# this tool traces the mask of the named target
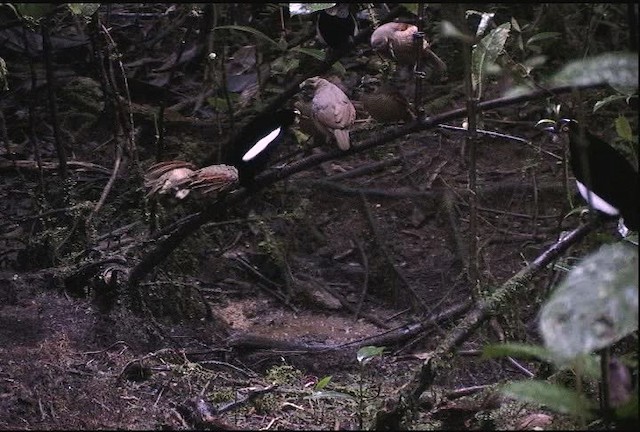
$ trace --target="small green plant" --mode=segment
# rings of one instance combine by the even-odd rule
[[[377,357],[381,357],[384,352],[384,347],[366,346],[359,349],[357,353],[357,360],[359,364],[359,381],[358,404],[358,415],[359,429],[363,430],[363,415],[365,407],[364,405],[365,401],[364,387],[365,367],[370,361]]]
[[[638,330],[638,250],[621,242],[611,245],[605,245],[598,251],[586,257],[568,273],[566,278],[555,290],[551,297],[544,305],[540,314],[540,328],[546,347],[521,344],[508,344],[485,347],[484,353],[486,357],[512,356],[522,358],[535,358],[564,370],[571,370],[575,376],[575,382],[554,383],[538,380],[509,382],[501,389],[505,394],[518,400],[546,405],[549,409],[576,417],[583,428],[586,422],[600,417],[615,421],[638,422],[638,402],[637,389],[633,389],[629,372],[619,359],[609,358],[608,350],[616,342]],[[595,399],[595,385],[587,385],[596,380],[601,380],[606,391],[602,393],[599,411]],[[592,354],[601,349],[601,355]]]

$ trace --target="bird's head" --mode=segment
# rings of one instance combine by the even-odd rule
[[[312,77],[307,79],[300,84],[300,88],[301,90],[312,89],[314,90],[325,80],[317,76],[316,77]]]
[[[380,84],[380,80],[379,78],[367,75],[364,75],[360,80],[356,88],[359,90],[369,90],[379,86]]]
[[[287,109],[282,109],[278,111],[274,114],[277,124],[286,127],[297,123],[298,119],[300,115],[300,111],[296,108],[292,109],[285,108]]]

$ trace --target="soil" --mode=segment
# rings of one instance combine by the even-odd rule
[[[389,338],[384,354],[359,364],[357,349],[471,300],[474,288],[467,274],[469,239],[469,151],[463,131],[435,127],[310,168],[247,197],[223,217],[192,235],[140,284],[145,307],[133,313],[127,292],[107,293],[104,271],[131,267],[153,245],[147,244],[151,212],[161,228],[199,209],[198,195],[181,202],[162,198],[152,212],[130,153],[91,229],[83,225],[112,172],[70,167],[66,186],[53,169],[43,171],[51,201],[38,201],[38,169],[2,165],[0,263],[0,429],[354,429],[370,426],[383,400],[393,397],[420,372],[421,365],[459,318],[453,315],[406,337]],[[568,211],[577,202],[572,181],[564,190],[561,146],[532,126],[549,113],[541,100],[483,112],[484,128],[506,136],[479,136],[476,153],[478,198],[477,259],[482,290],[493,291],[557,241],[561,232],[577,227],[580,215]],[[524,379],[523,371],[504,359],[482,359],[476,351],[503,339],[539,343],[535,318],[540,304],[559,274],[550,268],[540,272],[507,309],[465,342],[429,392],[425,392],[407,428],[519,428],[562,424],[563,416],[500,398],[491,386],[509,379]],[[158,112],[162,62],[169,63],[177,39],[165,36],[154,46],[133,42],[141,35],[128,28],[135,6],[112,4],[111,31],[128,69],[138,131],[138,156],[144,169],[154,163],[153,122],[143,111]],[[202,161],[229,135],[229,124],[207,103],[199,108],[199,121],[176,109],[174,104],[202,93],[202,65],[191,61],[173,77],[166,125],[166,159]],[[115,153],[108,123],[85,106],[60,99],[60,118],[73,159],[112,168]],[[465,106],[461,67],[455,65],[459,49],[441,37],[433,47],[450,66],[448,82],[431,76],[424,90],[427,116]],[[2,107],[12,148],[16,160],[35,161],[27,136],[27,94],[16,75],[10,75],[12,92]],[[341,61],[347,70],[340,80],[354,100],[359,77],[376,69],[364,44]],[[43,160],[57,161],[44,86],[33,100]],[[77,72],[80,62],[68,49],[57,54],[62,91],[74,95],[81,75],[90,88],[99,88],[98,80]],[[79,264],[117,254],[125,264],[105,267],[77,287],[64,278]],[[356,144],[398,125],[379,125],[360,109],[350,137]],[[289,137],[277,156],[301,158],[327,149]],[[582,94],[559,96],[563,104],[589,106],[609,93],[597,90]],[[616,231],[612,221],[570,253],[576,257]],[[12,70],[28,70],[28,63],[13,51],[0,51]],[[483,99],[499,98],[509,80],[491,79]],[[597,120],[609,136],[617,111],[604,107]],[[262,97],[267,98],[292,77],[274,74]],[[140,18],[142,29],[157,31],[165,21]],[[158,17],[169,5],[146,5],[145,13]],[[413,95],[412,80],[398,74],[405,95]],[[540,364],[521,360],[520,365],[535,374]],[[467,398],[452,395],[460,389],[474,389]],[[552,71],[562,59],[552,58],[547,65]],[[152,59],[153,68],[132,63]],[[62,199],[64,189],[71,190],[68,201]],[[127,227],[109,240],[105,235]],[[461,126],[462,117],[448,124]],[[357,175],[351,170],[371,167]]]

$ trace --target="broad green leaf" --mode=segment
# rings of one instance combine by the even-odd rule
[[[68,3],[68,7],[69,7],[73,14],[82,16],[87,18],[92,16],[100,7],[100,3]]]
[[[336,3],[289,3],[289,11],[292,16],[297,15],[301,15],[310,14],[318,11],[327,9],[336,5]]]
[[[636,330],[638,326],[638,249],[622,243],[604,245],[596,252],[586,257],[570,271],[543,307],[540,316],[540,328],[546,348],[551,351],[558,362],[565,362],[579,355],[588,353],[608,346]]]
[[[593,111],[594,113],[599,109],[608,104],[619,100],[624,100],[628,97],[627,96],[622,94],[614,94],[616,95],[611,95],[597,102],[594,106]]]
[[[486,72],[488,67],[494,63],[502,51],[510,31],[511,23],[504,23],[494,29],[486,36],[473,48],[472,55],[472,62],[471,66],[473,87],[476,95],[480,98],[482,95],[482,85],[486,78]]]
[[[543,32],[534,35],[530,38],[527,40],[526,45],[528,47],[533,44],[544,40],[556,38],[562,35],[558,32]]]
[[[618,116],[615,121],[615,125],[618,136],[624,140],[629,142],[633,141],[633,135],[631,127],[629,121],[623,116]]]
[[[357,353],[357,361],[362,364],[366,363],[373,358],[382,355],[384,351],[384,347],[366,346],[359,349]]]
[[[280,50],[280,46],[278,42],[260,31],[251,27],[246,26],[232,25],[227,25],[221,26],[214,27],[214,30],[223,30],[225,29],[230,30],[234,30],[246,32],[252,34],[258,38],[270,43],[277,49]]]
[[[317,384],[315,385],[314,389],[318,391],[321,390],[328,385],[329,382],[331,381],[332,377],[331,375],[327,376],[326,376],[319,380]]]
[[[13,3],[13,5],[22,17],[38,20],[54,11],[58,4],[46,3]]]
[[[568,85],[583,86],[606,83],[616,88],[620,87],[637,89],[639,76],[638,71],[638,57],[637,53],[606,53],[600,55],[570,62],[551,78],[550,84],[554,86]]]
[[[314,400],[319,399],[340,399],[347,400],[356,401],[355,397],[349,394],[335,391],[316,391],[318,392],[313,392],[313,394],[309,396],[305,396],[305,399],[310,399]]]
[[[568,414],[589,418],[591,414],[592,403],[582,395],[573,390],[554,384],[543,381],[532,380],[530,381],[518,381],[507,383],[502,387],[501,392],[507,396],[521,401],[543,405],[559,413]]]

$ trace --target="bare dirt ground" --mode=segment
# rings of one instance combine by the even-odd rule
[[[323,163],[249,197],[225,216],[226,223],[208,224],[187,240],[140,286],[148,309],[142,314],[131,314],[124,292],[106,312],[94,284],[72,290],[54,269],[70,265],[80,248],[68,243],[55,253],[50,250],[66,242],[64,228],[87,216],[85,210],[50,211],[66,207],[62,202],[37,207],[38,170],[2,166],[0,191],[3,226],[0,257],[0,429],[235,429],[354,429],[370,425],[379,404],[413,379],[425,358],[460,316],[445,313],[470,301],[472,288],[467,279],[469,217],[468,194],[468,157],[463,156],[464,136],[460,131],[438,128],[409,135],[376,148]],[[484,112],[485,128],[529,141],[481,136],[477,147],[478,219],[478,261],[483,289],[490,291],[503,283],[557,240],[560,233],[578,225],[579,215],[570,215],[560,160],[563,150],[532,127],[537,120],[549,114],[543,101]],[[537,374],[536,363],[481,359],[475,350],[502,339],[539,343],[535,316],[556,274],[551,268],[539,274],[501,315],[460,347],[460,354],[451,358],[447,376],[438,376],[433,391],[426,392],[407,428],[521,428],[562,424],[563,418],[545,411],[513,405],[482,386],[525,377],[519,365]],[[125,249],[128,240],[142,241],[148,233],[148,216],[142,208],[144,189],[132,179],[130,162],[116,180],[107,205],[95,223],[94,240],[130,223],[139,222],[96,253]],[[179,119],[166,122],[167,158],[189,159],[211,154],[214,143],[224,140],[214,119],[204,126]],[[83,110],[71,103],[60,108],[69,135],[74,137],[73,158],[111,167],[114,151],[106,145],[109,126],[98,121],[89,131],[75,124]],[[425,89],[426,110],[429,115],[465,106],[460,68],[452,65],[447,83],[430,82]],[[73,205],[98,200],[108,175],[71,170]],[[22,159],[34,159],[23,132],[28,122],[18,107],[3,106],[10,135]],[[365,73],[371,73],[364,45],[343,62],[348,69],[342,80],[349,89]],[[198,202],[160,202],[156,212],[161,226],[198,209]],[[351,135],[354,143],[374,136],[385,128],[360,111]],[[355,357],[358,346],[385,345],[386,354],[361,367]],[[189,94],[201,77],[187,68],[176,81],[175,94]],[[148,54],[127,43],[126,31],[113,29],[129,62]],[[55,160],[50,127],[39,123],[44,159]],[[144,168],[153,163],[154,147],[141,137],[139,152]],[[445,317],[417,332],[400,337],[402,330],[441,313]],[[596,90],[586,95],[561,97],[566,104],[588,103],[604,95]],[[613,231],[613,223],[582,243],[585,249]],[[54,170],[42,173],[52,192],[61,187]],[[132,85],[133,99],[142,105],[153,95]],[[36,109],[46,119],[46,91],[40,87]],[[141,136],[153,135],[152,123],[140,113]],[[300,148],[291,138],[278,154],[283,157]],[[322,390],[336,392],[319,397],[317,383],[330,375],[332,381]],[[497,79],[485,96],[487,100],[501,95]],[[126,260],[135,260],[142,246],[122,253]],[[141,85],[150,71],[137,68],[136,82]],[[130,8],[114,5],[112,11],[127,14]],[[25,103],[24,94],[14,93],[13,100]],[[461,397],[460,389],[471,389],[472,397]],[[457,52],[441,55],[451,64]],[[615,112],[602,109],[603,117],[614,118]]]

